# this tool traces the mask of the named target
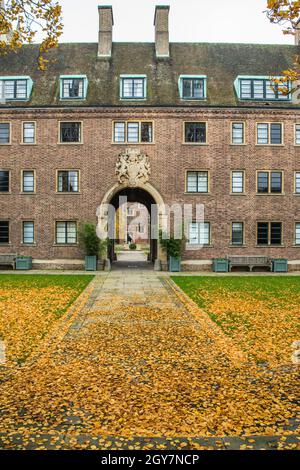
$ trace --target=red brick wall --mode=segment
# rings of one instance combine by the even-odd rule
[[[249,110],[225,109],[173,109],[158,110],[90,109],[72,111],[42,110],[0,110],[0,121],[12,121],[12,145],[0,147],[0,169],[11,169],[11,194],[0,194],[0,219],[11,221],[11,246],[0,246],[0,253],[18,253],[32,256],[36,259],[70,259],[83,257],[78,246],[56,247],[55,242],[55,220],[96,220],[96,210],[104,195],[117,181],[115,166],[118,154],[130,145],[112,145],[112,121],[116,119],[145,119],[154,121],[154,145],[138,145],[150,157],[152,173],[149,182],[158,190],[167,204],[178,203],[205,203],[205,220],[211,222],[212,241],[211,246],[198,251],[186,252],[183,259],[209,259],[229,254],[264,255],[275,257],[286,257],[292,260],[300,259],[300,248],[294,247],[294,222],[300,220],[300,198],[294,195],[294,170],[300,170],[300,147],[294,146],[294,122],[300,122],[300,112],[292,110],[253,109]],[[277,196],[256,196],[256,173],[258,169],[284,169],[285,194]],[[284,146],[255,146],[255,125],[257,121],[280,121],[284,123]],[[283,247],[256,247],[256,222],[258,221],[283,221]],[[206,169],[210,171],[211,181],[211,193],[207,195],[185,195],[185,174],[188,169]],[[83,120],[83,145],[58,145],[58,124],[59,120]],[[56,193],[56,169],[79,169],[81,173],[80,194],[61,195]],[[208,121],[208,145],[183,145],[183,120]],[[21,169],[36,169],[37,190],[35,195],[20,195]],[[246,195],[230,196],[230,172],[235,169],[243,169],[246,173]],[[230,123],[233,119],[246,121],[246,145],[230,146]],[[37,124],[37,145],[21,145],[21,120],[35,120]],[[36,246],[24,247],[21,243],[21,220],[34,220],[36,227]],[[230,235],[231,221],[245,221],[245,247],[230,247]]]

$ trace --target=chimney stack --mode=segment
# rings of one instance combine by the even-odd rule
[[[169,13],[170,7],[168,6],[158,5],[160,6],[156,6],[155,13],[154,23],[155,29],[155,42],[156,58],[167,58],[170,56],[169,39]]]
[[[114,23],[113,19],[113,15],[112,6],[98,6],[99,18],[99,29],[98,52],[98,57],[105,57],[110,58],[112,54],[112,32]]]

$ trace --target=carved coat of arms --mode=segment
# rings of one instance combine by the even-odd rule
[[[127,185],[131,187],[135,187],[142,183],[146,183],[149,179],[150,174],[151,172],[149,159],[147,155],[140,153],[139,149],[126,149],[125,153],[120,154],[117,161],[116,168],[116,173],[118,177],[118,181],[122,184],[127,183]]]

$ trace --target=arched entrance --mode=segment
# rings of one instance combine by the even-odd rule
[[[132,187],[126,184],[115,184],[106,194],[103,199],[98,212],[98,216],[102,221],[106,220],[108,224],[112,222],[108,217],[109,205],[113,207],[116,213],[120,206],[125,200],[129,203],[139,203],[147,208],[150,218],[150,227],[149,231],[150,245],[150,249],[149,260],[157,270],[161,269],[161,262],[166,259],[165,254],[163,253],[159,244],[158,235],[160,229],[164,229],[166,220],[165,207],[162,197],[154,187],[148,183],[144,183],[137,187]],[[116,263],[115,244],[115,238],[110,241],[108,252],[108,257],[111,263]],[[107,227],[110,233],[115,233],[115,226],[113,227]],[[113,223],[115,224],[115,217]]]

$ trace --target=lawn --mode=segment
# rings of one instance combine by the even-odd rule
[[[7,361],[17,363],[23,363],[47,334],[55,322],[61,318],[68,308],[91,281],[94,276],[78,275],[74,276],[66,275],[0,275],[0,340],[4,341]]]
[[[260,276],[252,277],[185,277],[173,276],[173,281],[207,313],[213,321],[221,327],[225,334],[229,335],[250,358],[258,363],[266,363],[276,365],[284,363],[291,363],[292,343],[300,339],[300,277],[289,276],[285,277]]]

